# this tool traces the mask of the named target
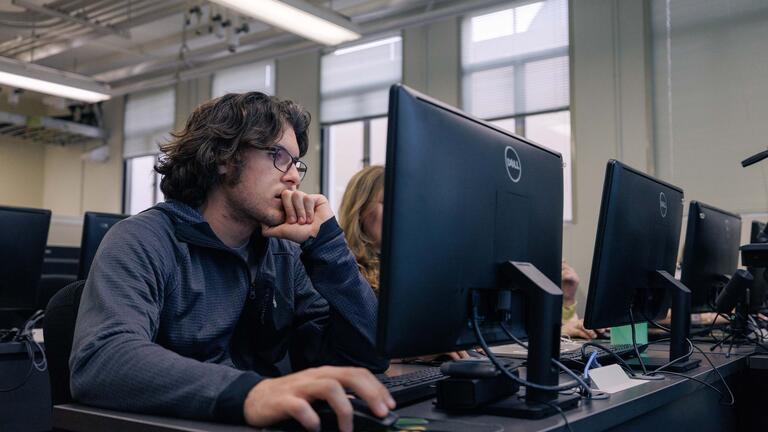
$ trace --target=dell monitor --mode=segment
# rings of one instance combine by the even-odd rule
[[[764,307],[766,298],[768,294],[768,274],[766,274],[766,268],[762,267],[751,267],[747,268],[754,278],[750,298],[750,312],[757,312]],[[750,235],[750,243],[768,243],[768,236],[765,231],[766,224],[758,221],[752,221]]]
[[[672,339],[669,358],[675,359],[688,353],[687,335],[690,325],[690,291],[674,278],[682,222],[683,190],[634,169],[616,160],[610,160],[607,164],[584,321],[585,327],[592,329],[619,326],[639,321],[655,320],[664,317],[671,301],[673,308]],[[690,368],[695,367],[689,360],[675,363]]]
[[[557,372],[551,375],[551,358],[559,356],[560,310],[563,293],[559,290],[561,275],[563,196],[563,163],[561,155],[401,85],[390,88],[381,261],[379,315],[377,345],[384,355],[395,358],[459,350],[479,345],[470,324],[473,299],[481,303],[480,331],[489,344],[511,343],[509,338],[498,323],[503,322],[516,336],[529,338],[529,380],[537,368],[543,369],[543,384],[557,384]],[[525,279],[520,273],[510,272],[511,262],[524,262],[522,273],[535,268],[556,292],[553,303],[544,312],[532,310],[534,298],[518,286],[500,296],[510,282],[506,278]],[[546,342],[538,344],[533,334],[539,331]],[[531,363],[534,351],[543,357]],[[528,390],[529,397],[536,392]]]
[[[691,201],[689,209],[681,272],[681,282],[691,290],[691,312],[707,312],[714,311],[715,300],[718,294],[738,267],[741,226],[741,217],[697,201]]]
[[[758,221],[752,221],[750,233],[750,243],[764,243],[768,242],[768,235],[766,235],[765,230],[766,224],[762,222]]]
[[[33,311],[36,305],[36,289],[40,278],[44,255],[50,224],[51,214],[50,210],[22,208],[0,206],[0,312],[24,314]]]
[[[109,229],[118,222],[128,217],[127,215],[90,212],[86,212],[84,216],[84,222],[82,235],[80,252],[79,267],[77,279],[82,280],[87,278],[92,263],[99,245]]]

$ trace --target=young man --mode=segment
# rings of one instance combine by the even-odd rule
[[[297,191],[307,166],[297,158],[306,153],[309,114],[296,104],[259,93],[230,94],[199,106],[190,116],[184,129],[160,149],[163,154],[156,169],[163,176],[161,187],[167,201],[113,226],[100,246],[83,292],[70,359],[72,394],[79,402],[113,409],[235,422],[263,426],[291,417],[310,430],[319,428],[319,418],[309,404],[314,400],[325,399],[338,414],[340,430],[352,430],[351,406],[343,389],[352,389],[381,417],[395,406],[391,396],[367,369],[340,366],[355,365],[381,372],[388,364],[375,353],[376,298],[361,275],[325,197]],[[279,366],[287,354],[294,373],[284,375]]]

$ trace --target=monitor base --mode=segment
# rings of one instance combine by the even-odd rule
[[[663,370],[680,373],[689,371],[698,367],[701,361],[702,360],[689,358],[686,360],[681,360],[666,367]],[[647,370],[650,372],[655,369],[665,365],[669,363],[669,359],[656,357],[646,357],[642,359]],[[633,358],[626,361],[626,362],[633,370],[643,370],[637,358]]]
[[[508,417],[531,419],[539,419],[560,413],[555,407],[558,407],[562,412],[577,407],[581,397],[576,394],[572,395],[558,395],[555,399],[551,400],[546,403],[530,403],[526,401],[524,395],[515,395],[492,404],[482,407],[481,411],[485,414]]]

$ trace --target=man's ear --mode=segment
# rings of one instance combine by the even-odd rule
[[[227,165],[225,164],[220,164],[222,165],[218,165],[218,172],[220,175],[227,174]]]

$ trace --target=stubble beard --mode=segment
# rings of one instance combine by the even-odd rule
[[[227,192],[227,200],[234,217],[244,222],[254,224],[257,229],[260,225],[275,226],[282,224],[285,220],[285,213],[281,206],[278,208],[267,204],[268,201],[259,200],[254,202],[244,201],[241,194],[234,187]]]

